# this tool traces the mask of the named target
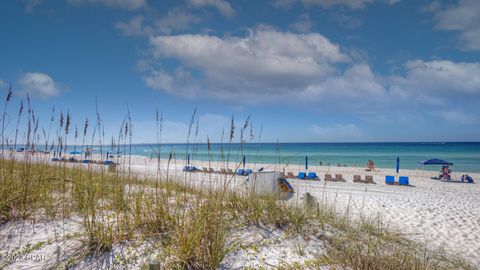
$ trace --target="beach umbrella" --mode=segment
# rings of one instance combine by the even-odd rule
[[[242,160],[243,164],[243,168],[245,168],[246,158],[245,154],[243,157],[243,162]]]
[[[190,154],[188,154],[187,157],[187,163],[189,166],[190,162]]]
[[[308,169],[308,156],[306,156],[305,161],[305,167],[307,171]]]
[[[69,154],[73,154],[73,155],[77,154],[81,154],[81,152],[79,151],[72,151],[70,152],[69,153]]]
[[[396,173],[398,174],[399,173],[399,169],[400,161],[399,157],[397,157],[396,162]]]
[[[435,158],[427,160],[421,162],[421,164],[426,165],[453,165],[453,163],[448,161],[443,160]]]

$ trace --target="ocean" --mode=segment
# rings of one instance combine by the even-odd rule
[[[413,169],[422,168],[419,162],[432,158],[439,158],[453,163],[452,171],[471,172],[480,172],[480,142],[443,142],[441,143],[278,143],[274,143],[220,144],[210,144],[210,151],[207,144],[189,144],[187,156],[187,144],[162,144],[160,150],[161,158],[168,158],[171,152],[172,158],[186,160],[189,154],[192,165],[197,160],[226,161],[227,157],[230,161],[241,162],[244,155],[248,163],[275,163],[304,165],[307,155],[309,165],[329,164],[333,166],[341,165],[366,167],[368,160],[373,160],[378,168],[395,168],[397,156],[400,158],[400,169]],[[131,154],[155,157],[158,152],[158,145],[152,144],[136,144],[132,146]],[[425,166],[425,170],[439,170],[439,166]],[[128,148],[119,150],[129,154]]]

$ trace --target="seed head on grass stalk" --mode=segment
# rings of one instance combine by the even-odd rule
[[[22,99],[21,101],[18,114],[17,116],[17,120],[15,133],[14,148],[15,150],[17,146],[18,133],[19,131],[19,125],[21,117],[22,114],[24,109],[24,104]]]
[[[66,119],[65,130],[65,134],[67,135],[69,134],[69,130],[71,122],[71,120],[69,111],[67,111]]]
[[[11,99],[13,95],[12,85],[10,84],[7,95],[5,101],[4,109],[2,119],[2,129],[1,133],[2,145],[2,156],[3,158],[4,148],[4,140],[5,140],[4,136],[5,122],[7,106],[8,103]]]

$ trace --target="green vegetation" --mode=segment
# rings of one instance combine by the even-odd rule
[[[351,221],[335,212],[329,207],[319,205],[308,209],[278,199],[273,196],[261,196],[250,194],[240,194],[225,190],[197,190],[173,180],[141,179],[133,174],[128,178],[118,173],[109,173],[102,166],[85,168],[72,168],[66,162],[53,165],[3,159],[1,163],[0,187],[1,219],[2,223],[17,219],[25,219],[37,217],[66,218],[71,215],[80,215],[83,220],[87,248],[92,255],[111,250],[114,245],[133,240],[153,239],[159,243],[158,255],[162,260],[164,267],[183,269],[210,269],[218,267],[228,253],[240,248],[241,239],[229,239],[229,234],[237,228],[254,225],[280,229],[290,234],[305,237],[316,237],[327,242],[328,250],[316,259],[307,261],[304,265],[295,264],[283,266],[289,268],[317,267],[325,264],[341,268],[365,269],[470,269],[466,263],[449,258],[439,251],[432,251],[384,228],[380,221]]]

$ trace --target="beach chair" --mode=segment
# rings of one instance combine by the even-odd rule
[[[91,163],[91,161],[87,159],[86,159],[82,161],[83,164],[87,164]]]
[[[235,174],[232,169],[228,168],[227,170],[227,174],[234,175]]]
[[[251,169],[247,169],[244,171],[245,175],[249,176],[247,175],[250,175],[253,171]]]
[[[215,173],[215,172],[213,168],[209,168],[208,171],[210,173]]]
[[[316,175],[316,173],[314,172],[309,172],[307,176],[308,179],[315,180],[320,178]]]
[[[294,174],[292,173],[294,172],[287,172],[287,177],[290,178],[295,178]]]
[[[373,176],[369,175],[368,175],[366,176],[365,177],[365,183],[370,184],[375,184],[375,182],[373,180]]]
[[[220,173],[225,174],[227,174],[227,172],[225,168],[221,168]]]
[[[190,166],[184,166],[182,170],[182,171],[186,172],[190,170]]]
[[[360,175],[354,175],[353,177],[353,181],[354,183],[361,182],[362,182],[361,177]]]
[[[409,185],[409,177],[405,176],[400,176],[399,179],[399,185]]]
[[[305,172],[299,172],[297,178],[301,179],[305,179],[307,176]]]
[[[205,167],[203,167],[202,170],[205,174],[206,173],[208,172],[208,169]]]
[[[294,190],[290,183],[285,179],[283,178],[279,178],[278,180],[280,187],[281,191],[283,192],[294,193]]]
[[[325,176],[324,180],[327,181],[333,181],[333,179],[331,175],[332,174],[325,174]]]
[[[284,172],[280,172],[280,178],[286,178],[286,176]]]
[[[57,158],[52,158],[51,161],[56,162],[57,162],[61,159]]]
[[[340,181],[345,182],[345,178],[344,180],[342,174],[335,174],[335,181]]]
[[[103,165],[109,165],[113,163],[113,161],[107,160],[106,159],[103,163]]]
[[[391,185],[395,184],[395,177],[390,175],[387,175],[386,178],[385,183]]]
[[[244,169],[238,169],[236,173],[238,175],[243,175],[244,173]]]

